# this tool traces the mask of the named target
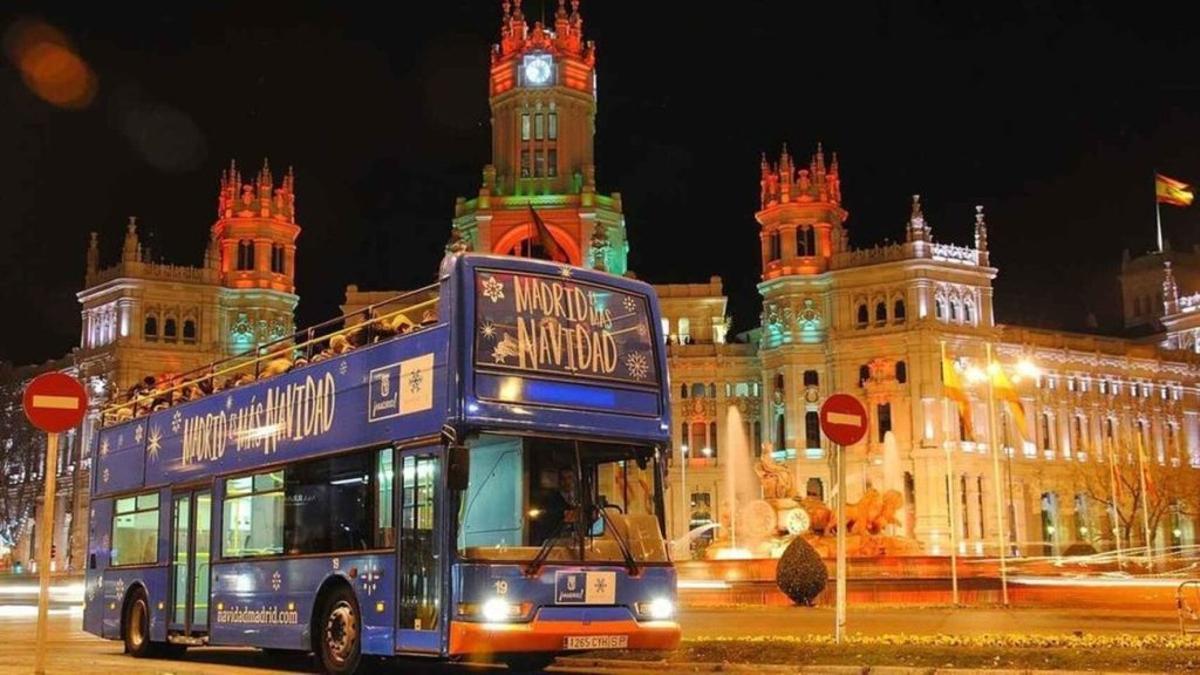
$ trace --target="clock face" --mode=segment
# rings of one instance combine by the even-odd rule
[[[525,57],[523,65],[524,75],[525,81],[530,84],[537,85],[542,85],[548,83],[551,77],[552,71],[552,61],[550,56],[546,55],[530,55]]]

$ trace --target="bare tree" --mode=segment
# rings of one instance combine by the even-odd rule
[[[36,507],[40,491],[40,474],[44,451],[44,434],[33,427],[25,417],[22,406],[23,386],[41,369],[28,367],[17,368],[0,361],[0,478],[0,543],[11,548],[15,545]]]
[[[1144,462],[1139,462],[1137,446],[1122,442],[1116,448],[1111,459],[1107,454],[1075,463],[1075,478],[1089,501],[1102,507],[1110,518],[1115,512],[1122,542],[1145,542],[1143,509],[1147,510],[1151,539],[1155,536],[1163,519],[1174,512],[1184,516],[1194,516],[1200,512],[1200,472],[1193,468],[1182,454],[1168,453],[1167,461],[1162,464],[1150,449],[1145,450]],[[1144,463],[1145,472],[1145,495],[1141,473]]]

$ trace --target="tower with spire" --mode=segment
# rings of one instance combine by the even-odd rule
[[[786,276],[819,274],[829,269],[832,257],[846,246],[843,225],[849,214],[841,207],[841,197],[838,159],[835,152],[827,169],[824,149],[820,142],[806,167],[797,168],[785,142],[776,163],[769,163],[764,152],[760,167],[760,209],[755,216],[760,225],[763,280],[767,280]]]
[[[479,194],[456,200],[453,225],[470,250],[503,254],[537,254],[539,237],[530,209],[535,209],[570,264],[601,267],[614,274],[626,274],[628,247],[619,193],[605,195],[597,192],[594,141],[596,106],[596,45],[584,39],[580,0],[559,0],[551,25],[529,20],[523,12],[521,0],[501,1],[500,38],[492,48],[489,82],[492,134],[492,161],[483,168]]]

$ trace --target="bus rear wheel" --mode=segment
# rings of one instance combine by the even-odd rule
[[[326,597],[317,624],[318,630],[316,650],[325,671],[334,675],[347,675],[358,670],[361,659],[361,617],[355,596],[349,588],[340,587],[331,591]]]
[[[144,591],[137,589],[126,605],[124,621],[124,640],[126,652],[136,658],[144,658],[152,655],[152,645],[149,633],[149,615],[148,602]]]

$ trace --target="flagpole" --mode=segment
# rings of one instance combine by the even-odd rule
[[[1149,572],[1153,573],[1153,558],[1152,541],[1149,520],[1149,495],[1147,489],[1145,466],[1144,448],[1142,439],[1143,433],[1141,429],[1137,429],[1137,434],[1138,438],[1137,443],[1139,462],[1139,471],[1142,500],[1144,533],[1147,553],[1147,566]]]
[[[948,490],[948,506],[952,593],[952,605],[959,606],[959,593],[957,569],[957,526],[955,516],[958,502],[955,498],[955,484],[952,460],[952,447],[947,428],[949,420],[949,400],[943,395],[943,430],[944,440],[943,445],[946,456],[946,478]],[[943,370],[946,366],[946,357],[945,340],[940,340],[940,347],[941,359],[939,365]]]
[[[1122,550],[1122,546],[1120,530],[1120,522],[1118,506],[1118,494],[1115,459],[1114,456],[1115,452],[1114,445],[1110,439],[1107,443],[1108,447],[1107,453],[1109,466],[1111,503],[1112,507],[1113,530],[1115,542],[1115,552],[1119,570],[1123,569]]]
[[[1000,367],[993,362],[992,346],[989,341],[986,345],[987,365],[986,369],[988,406],[988,435],[993,457],[993,490],[995,497],[997,532],[1001,578],[1002,602],[1005,607],[1009,607],[1006,555],[1007,538],[1005,530],[1005,521],[1003,511],[1003,499],[1001,493],[1001,473],[999,457],[1000,451],[996,431],[996,420],[994,396],[993,367]]]

